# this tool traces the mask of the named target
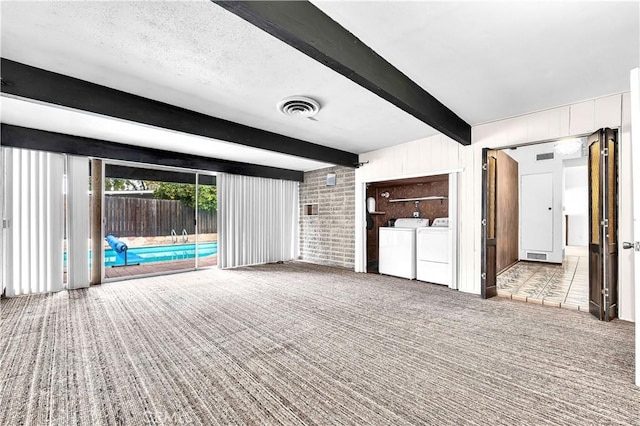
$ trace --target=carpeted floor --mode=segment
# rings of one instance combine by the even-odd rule
[[[583,312],[550,308],[501,298],[489,300],[424,283],[293,262],[227,271],[211,270],[107,284],[84,290],[2,300],[0,356],[0,423],[4,425],[201,424],[368,424],[380,425],[547,424],[640,424],[640,390],[634,386],[634,324],[623,322],[602,323]]]

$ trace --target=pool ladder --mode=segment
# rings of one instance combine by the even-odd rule
[[[171,239],[173,244],[177,243],[178,241],[178,237],[176,232],[174,228],[171,231]],[[188,234],[184,227],[181,233],[183,242],[186,243],[188,242]],[[189,258],[188,257],[188,252],[184,251],[182,255],[178,255],[178,258],[185,259]],[[172,259],[175,260],[175,258]]]
[[[172,229],[171,232],[171,239],[173,244],[177,243],[178,239],[177,233],[176,233],[175,229]],[[188,232],[183,227],[182,234],[181,232],[183,242],[186,243],[188,242]]]

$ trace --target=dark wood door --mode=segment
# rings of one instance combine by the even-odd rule
[[[497,296],[496,270],[497,258],[496,218],[497,198],[497,164],[495,152],[485,148],[483,151],[483,177],[482,181],[483,189],[483,200],[482,239],[483,243],[482,252],[481,297],[485,299]]]
[[[617,151],[617,131],[606,128],[591,135],[588,139],[589,219],[589,309],[591,314],[604,321],[609,321],[617,317],[618,285],[617,221],[618,214]]]

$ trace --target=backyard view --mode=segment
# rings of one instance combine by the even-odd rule
[[[112,278],[154,273],[213,266],[217,264],[217,195],[215,185],[199,184],[197,198],[198,232],[196,245],[196,183],[181,183],[113,178],[105,178],[104,215],[105,278]]]

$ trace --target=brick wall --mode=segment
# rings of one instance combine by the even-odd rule
[[[319,264],[354,268],[355,199],[355,170],[347,167],[333,167],[305,173],[304,180],[300,185],[300,259]],[[336,173],[336,186],[326,186],[327,173]]]

